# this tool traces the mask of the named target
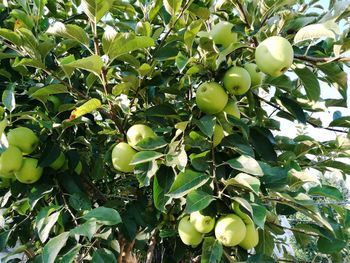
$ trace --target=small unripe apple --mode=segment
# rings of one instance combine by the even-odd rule
[[[0,159],[0,176],[3,177],[8,178],[12,178],[14,177],[14,173],[17,172],[21,168],[23,160],[22,153],[17,147],[11,145],[1,154]]]
[[[197,211],[190,214],[190,222],[195,228],[198,232],[203,233],[209,233],[214,228],[215,222],[215,218],[201,214],[201,212],[199,211]]]
[[[152,129],[148,126],[143,124],[135,124],[128,129],[127,134],[127,138],[128,144],[132,147],[137,150],[141,150],[141,148],[137,146],[136,145],[142,140],[146,138],[152,137],[156,137],[156,135]]]
[[[220,217],[216,224],[215,229],[215,235],[217,240],[225,246],[230,247],[235,246],[242,242],[246,234],[246,227],[244,223],[240,217],[234,214],[230,214],[225,216]]]
[[[18,181],[22,183],[29,184],[35,183],[35,182],[39,180],[43,173],[43,168],[39,166],[38,165],[38,160],[33,158],[23,158],[23,163],[19,171],[15,172],[15,175]]]
[[[230,115],[236,118],[240,119],[240,111],[237,104],[237,101],[235,101],[230,99],[223,110],[223,112],[224,112],[228,115]]]
[[[228,96],[222,86],[215,82],[207,82],[200,85],[196,93],[196,103],[199,109],[203,112],[209,114],[215,114],[223,110],[226,105],[228,100]]]
[[[287,39],[279,36],[273,36],[266,39],[260,43],[256,49],[255,53],[255,57],[256,63],[259,69],[263,72],[270,75],[270,76],[277,77],[285,73],[289,69],[293,62],[294,53],[292,46]]]
[[[194,247],[198,246],[202,241],[203,239],[203,235],[199,232],[198,232],[190,221],[190,217],[188,216],[184,216],[180,221],[178,227],[178,232],[181,239],[184,244]]]
[[[251,249],[256,246],[259,242],[259,234],[257,229],[256,229],[254,224],[247,224],[246,227],[246,234],[243,240],[238,245],[247,250]]]
[[[213,144],[213,147],[215,147],[220,144],[225,135],[224,136],[224,131],[221,125],[217,124],[216,123],[214,130],[213,138],[212,140]]]
[[[232,67],[228,70],[226,72],[223,79],[224,86],[231,94],[236,95],[242,95],[248,91],[251,85],[251,79],[249,74],[248,71],[241,67],[233,66],[235,67]]]
[[[134,167],[133,165],[129,165],[134,156],[137,152],[128,144],[124,142],[120,142],[113,148],[112,153],[112,163],[114,168],[119,171],[127,173],[133,171]]]
[[[210,31],[210,35],[213,39],[214,43],[217,45],[222,45],[226,49],[229,45],[237,42],[237,33],[232,32],[233,24],[230,23],[225,21],[220,21],[220,22],[213,26],[212,30]]]
[[[18,147],[22,152],[24,154],[31,154],[37,147],[39,143],[39,139],[31,129],[24,127],[21,127],[10,130],[8,133],[7,136],[8,141],[10,145]]]
[[[59,156],[57,157],[55,161],[50,164],[50,167],[55,170],[58,170],[64,166],[66,160],[65,156],[63,152],[60,152]]]
[[[265,78],[265,74],[258,68],[256,64],[252,63],[246,63],[244,66],[244,67],[248,72],[251,78],[251,85],[252,87],[259,86],[261,85],[264,78]]]

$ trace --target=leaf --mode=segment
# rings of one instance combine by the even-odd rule
[[[137,164],[134,169],[134,175],[135,173],[137,179],[139,182],[139,186],[140,188],[146,186],[146,187],[150,185],[150,181],[153,176],[155,175],[159,168],[156,160],[151,160],[151,161],[143,163]]]
[[[73,40],[78,42],[88,47],[89,45],[89,37],[85,30],[77,25],[71,24],[64,24],[61,22],[56,22],[52,25],[51,25],[47,31],[48,34],[52,34],[61,37]]]
[[[196,21],[192,21],[190,25],[188,27],[184,34],[184,42],[187,48],[190,52],[191,55],[192,51],[192,47],[194,40],[196,36],[200,30],[202,26],[202,20],[194,20]]]
[[[225,185],[237,185],[246,188],[250,189],[252,191],[257,194],[260,190],[260,183],[259,179],[250,175],[243,173],[239,173],[233,178],[231,178],[225,181],[224,182]]]
[[[212,115],[206,115],[199,120],[194,119],[193,122],[196,124],[203,134],[204,134],[209,138],[211,138],[213,135],[216,122],[216,117]]]
[[[190,59],[184,55],[180,52],[179,52],[176,57],[175,60],[175,64],[179,70],[180,72],[181,74],[182,72],[185,68],[188,63],[189,63]]]
[[[69,232],[64,232],[59,235],[49,240],[49,242],[44,246],[42,256],[43,263],[54,263],[55,260],[57,256],[61,249],[65,246],[66,242],[67,241],[69,236]]]
[[[154,205],[159,211],[164,212],[165,210],[165,206],[167,203],[171,198],[165,194],[169,191],[172,184],[174,182],[175,176],[173,169],[169,167],[161,166],[157,173],[154,177],[153,188],[153,197]]]
[[[259,242],[257,246],[255,248],[256,253],[259,254],[263,254],[267,256],[271,256],[274,248],[274,240],[270,232],[266,228],[263,230],[259,230]]]
[[[248,141],[243,138],[240,134],[236,133],[228,136],[224,137],[221,143],[222,146],[226,147],[231,148],[237,152],[242,155],[246,155],[254,158],[255,157],[253,148],[251,146]]]
[[[4,92],[3,90],[2,97],[2,102],[4,105],[6,109],[7,109],[11,112],[15,109],[16,105],[15,96],[14,86],[12,85],[11,84]]]
[[[285,106],[292,115],[298,119],[301,123],[306,124],[306,120],[305,113],[298,103],[293,100],[283,96],[280,96],[279,98],[284,106]]]
[[[137,143],[137,147],[142,149],[143,150],[154,150],[162,148],[166,146],[167,144],[163,137],[159,136],[155,136],[157,137],[147,137]]]
[[[0,251],[4,251],[7,246],[8,246],[7,243],[11,233],[11,230],[7,230],[9,231],[5,231],[1,233],[0,234]]]
[[[60,262],[61,263],[72,263],[74,260],[76,256],[79,252],[82,246],[82,245],[79,244],[77,245],[70,250],[64,255],[63,256]]]
[[[183,196],[205,184],[210,178],[209,174],[197,172],[187,169],[185,171],[178,174],[167,195],[174,198],[178,198]]]
[[[100,226],[99,226],[95,220],[90,220],[88,221],[75,227],[74,229],[70,230],[70,235],[79,235],[88,237],[89,240],[93,239],[92,238],[98,230]]]
[[[334,253],[339,252],[345,247],[347,243],[346,244],[345,240],[335,239],[337,238],[328,239],[321,236],[318,240],[317,243],[317,247],[318,249],[321,253],[330,254]]]
[[[98,76],[100,75],[102,68],[104,64],[101,57],[97,55],[93,55],[88,57],[77,60],[74,61],[66,64],[61,63],[61,67],[65,70],[72,71],[75,69],[82,69],[93,73]]]
[[[262,229],[264,229],[266,218],[267,210],[264,206],[254,203],[251,204],[251,205],[253,212],[253,220],[256,225]]]
[[[100,249],[95,250],[93,255],[92,258],[91,262],[94,263],[106,263],[104,262],[113,263],[117,263],[117,261],[113,253],[109,250],[104,248],[100,248]]]
[[[320,98],[320,85],[318,80],[314,73],[309,69],[309,68],[306,67],[302,68],[295,68],[294,71],[297,75],[303,84],[304,87],[308,98],[313,101],[318,101]]]
[[[170,15],[174,16],[180,9],[182,4],[182,0],[163,0],[163,2],[165,9]]]
[[[307,171],[298,171],[294,169],[291,169],[288,173],[288,184],[292,190],[297,190],[301,187],[306,183],[308,183],[321,184],[317,176],[312,174]]]
[[[227,161],[227,165],[228,164],[234,169],[250,174],[258,176],[262,176],[265,174],[264,173],[258,162],[253,158],[249,156],[241,155],[243,156],[238,157],[238,158]]]
[[[248,261],[247,259],[247,263],[276,263],[276,260],[273,258],[269,256],[262,254],[254,254],[256,255],[249,256]]]
[[[298,31],[294,37],[294,43],[297,43],[306,40],[314,39],[318,39],[324,37],[332,38],[335,39],[336,37],[335,33],[331,30],[324,24],[311,24],[313,25],[308,25],[302,28]]]
[[[205,237],[204,240],[202,247],[201,263],[220,263],[223,252],[223,247],[221,243],[213,237]]]
[[[11,16],[16,19],[21,21],[27,28],[31,30],[33,28],[34,24],[32,18],[25,13],[24,11],[17,9],[13,9],[11,12]]]
[[[39,89],[34,89],[32,93],[31,88],[28,93],[32,98],[37,99],[45,103],[50,95],[66,93],[68,93],[67,87],[62,84],[52,84],[50,85],[49,85]]]
[[[262,128],[258,127],[252,127],[250,130],[250,135],[252,143],[253,144],[255,149],[260,155],[264,160],[273,162],[277,161],[277,155],[274,149],[273,145],[269,139],[264,133]]]
[[[112,225],[116,225],[122,222],[121,218],[119,214],[115,209],[104,207],[99,207],[92,210],[83,216],[84,219],[87,220],[93,219],[102,224],[105,225],[111,226]]]
[[[20,45],[21,47],[22,41],[20,35],[13,31],[5,28],[0,28],[0,36],[5,39],[11,42],[15,45],[19,47]]]
[[[60,211],[55,211],[57,212],[51,213],[53,208],[49,209],[46,209],[50,207],[44,207],[40,212],[37,217],[36,220],[36,227],[38,234],[39,237],[42,243],[45,243],[49,236],[50,231],[57,221],[59,216],[60,216]]]
[[[311,195],[322,196],[334,199],[339,201],[343,200],[343,195],[341,191],[337,188],[332,186],[326,185],[319,186],[321,185],[314,187],[309,189],[308,194]]]
[[[164,154],[154,151],[142,151],[137,153],[136,153],[130,163],[130,165],[135,165],[148,162],[154,160],[158,159],[164,156]]]
[[[345,117],[341,117],[334,120],[329,124],[329,127],[339,127],[350,128],[350,116],[343,116]]]
[[[215,200],[215,198],[211,195],[201,190],[197,189],[198,190],[194,190],[189,193],[188,194],[186,200],[186,206],[184,212],[188,214],[189,214],[196,211],[202,210],[208,206],[211,202]]]
[[[90,20],[96,23],[110,10],[113,4],[114,0],[82,0],[82,8],[84,13],[88,16]]]
[[[79,117],[89,113],[97,109],[101,106],[101,101],[95,98],[93,98],[86,102],[82,105],[77,108],[71,112],[71,114],[69,120],[73,120]]]

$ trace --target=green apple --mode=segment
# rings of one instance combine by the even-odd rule
[[[246,227],[246,234],[243,240],[238,245],[247,250],[251,249],[256,246],[259,242],[259,235],[258,231],[255,227],[254,223],[250,224],[247,224]]]
[[[223,110],[226,105],[228,100],[228,96],[222,86],[215,82],[206,82],[202,84],[201,84],[198,89],[196,93],[196,102],[199,109],[203,112],[209,114],[215,114]]]
[[[17,147],[11,145],[1,154],[0,159],[0,176],[3,177],[8,178],[12,178],[14,177],[14,173],[16,172],[21,168],[23,160],[22,153]]]
[[[266,39],[260,43],[256,49],[255,53],[255,57],[256,63],[259,69],[263,72],[270,75],[270,76],[277,77],[285,73],[289,69],[293,62],[294,53],[292,46],[287,39],[279,36],[273,36]]]
[[[251,79],[249,74],[247,70],[241,67],[235,66],[227,70],[224,76],[223,81],[224,86],[231,94],[236,95],[242,95],[248,91],[251,85]]]
[[[39,166],[38,165],[38,160],[33,158],[23,158],[23,163],[19,171],[15,172],[15,175],[18,181],[22,183],[29,184],[35,183],[35,182],[39,180],[43,173],[43,168]]]
[[[124,142],[120,142],[113,148],[112,153],[112,163],[114,168],[119,171],[127,173],[128,172],[132,172],[134,168],[134,166],[129,164],[132,159],[137,152],[128,144]]]
[[[203,215],[200,211],[197,211],[190,214],[190,222],[198,232],[203,233],[208,233],[213,230],[213,229],[215,225],[215,218],[214,218],[210,216]]]
[[[232,32],[233,24],[230,23],[225,21],[220,21],[220,22],[213,26],[212,30],[210,31],[210,35],[213,39],[214,43],[217,45],[221,45],[225,48],[226,48],[232,43],[236,43],[237,41],[237,33]]]
[[[240,111],[237,104],[237,101],[236,101],[229,99],[229,100],[224,109],[222,110],[228,115],[230,115],[238,119],[240,119]]]
[[[156,137],[156,135],[152,129],[149,126],[141,124],[135,124],[128,129],[127,134],[127,141],[130,146],[137,150],[141,150],[141,148],[137,146],[136,145],[142,140],[146,138],[152,137]]]
[[[63,152],[60,152],[59,156],[57,157],[55,161],[50,164],[50,167],[55,170],[58,170],[64,166],[66,160],[65,156]]]
[[[224,131],[221,125],[217,124],[216,123],[214,130],[213,138],[212,140],[213,144],[213,147],[215,147],[220,144],[225,135],[224,136]]]
[[[196,229],[190,221],[190,217],[188,216],[184,216],[180,221],[178,227],[178,232],[181,239],[184,244],[194,247],[198,246],[202,241],[203,239],[203,235],[199,232]]]
[[[265,74],[262,72],[260,70],[257,66],[256,64],[252,63],[246,63],[244,66],[244,67],[248,72],[251,78],[251,86],[254,87],[259,86],[261,85],[264,78],[265,78]]]
[[[246,234],[246,227],[244,223],[240,217],[234,214],[230,214],[225,216],[220,217],[216,224],[215,229],[215,235],[217,240],[225,246],[230,247],[235,246],[242,242]]]
[[[10,130],[8,133],[7,136],[8,141],[10,145],[18,147],[22,152],[24,154],[31,154],[37,147],[39,143],[39,139],[31,129],[24,127],[21,127]]]
[[[144,22],[140,21],[136,24],[135,30],[136,34],[144,36],[146,36],[150,37],[152,33],[152,31],[151,24],[149,22],[145,21]]]

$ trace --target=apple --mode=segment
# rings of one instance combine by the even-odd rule
[[[252,224],[247,224],[246,227],[246,234],[243,240],[238,245],[247,250],[251,249],[256,246],[259,242],[259,234],[257,229],[255,228],[254,223]]]
[[[270,75],[270,76],[277,77],[285,73],[289,69],[293,62],[294,53],[292,46],[287,39],[279,36],[273,36],[266,39],[260,43],[256,49],[255,53],[255,57],[256,63],[259,69],[263,72]]]
[[[265,74],[262,72],[260,70],[257,66],[256,64],[252,63],[246,63],[244,66],[244,67],[248,72],[251,78],[251,86],[253,87],[260,86],[262,82],[265,77]]]
[[[184,216],[180,221],[178,227],[178,231],[180,238],[184,244],[194,247],[198,246],[202,241],[203,239],[203,235],[199,232],[196,229],[190,221],[190,217],[188,216]]]
[[[156,135],[150,127],[146,125],[140,124],[135,124],[128,129],[127,134],[127,141],[130,146],[137,150],[141,150],[141,148],[137,146],[136,145],[142,140],[146,138],[152,137],[156,137]],[[129,150],[130,154],[132,153]]]
[[[17,147],[11,145],[1,154],[0,159],[0,176],[6,178],[12,178],[14,177],[14,173],[20,169],[22,165],[23,160],[22,153]]]
[[[217,124],[216,123],[214,130],[213,138],[212,140],[213,144],[213,147],[215,147],[220,144],[225,135],[224,136],[224,131],[221,125]]]
[[[37,147],[39,143],[39,139],[31,129],[24,127],[19,127],[14,129],[13,129],[8,132],[7,137],[9,144],[10,145],[18,147],[22,152],[24,154],[31,154]]]
[[[132,172],[134,168],[134,166],[129,164],[132,159],[137,152],[128,144],[124,142],[120,142],[113,148],[112,153],[112,163],[114,168],[119,171],[127,173],[128,172]]]
[[[251,79],[249,74],[247,70],[241,67],[235,66],[227,70],[224,76],[223,81],[224,86],[231,94],[236,95],[242,95],[248,91],[251,85]]]
[[[206,82],[202,84],[201,84],[198,89],[196,93],[196,102],[199,109],[203,112],[209,114],[215,114],[223,110],[226,105],[228,100],[228,96],[222,86],[215,82]]]
[[[43,173],[43,168],[39,166],[38,165],[38,160],[33,158],[23,158],[23,163],[20,169],[20,170],[15,172],[15,175],[18,181],[22,183],[30,184],[34,183],[39,180]]]
[[[198,232],[203,233],[209,233],[214,228],[215,224],[215,218],[208,216],[204,215],[199,211],[197,211],[190,214],[190,222]]]
[[[149,22],[145,21],[144,22],[140,21],[136,24],[135,30],[136,34],[144,36],[146,36],[150,37],[152,33],[152,31],[151,24]]]
[[[238,119],[240,119],[240,111],[237,104],[237,101],[236,101],[229,99],[229,100],[224,109],[222,110],[228,115],[230,115]]]
[[[58,170],[64,166],[66,160],[65,156],[63,152],[60,152],[59,156],[57,157],[55,161],[50,164],[50,167],[55,170]]]
[[[232,32],[233,24],[230,23],[225,21],[220,21],[220,22],[213,26],[212,30],[210,31],[210,35],[216,45],[221,45],[225,48],[227,48],[230,44],[238,42],[237,41],[237,33]]]
[[[246,227],[244,223],[240,217],[234,214],[228,214],[228,215],[220,217],[216,224],[215,229],[215,235],[217,240],[225,246],[230,247],[235,246],[242,242],[246,234]]]

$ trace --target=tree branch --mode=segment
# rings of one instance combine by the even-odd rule
[[[339,61],[342,62],[350,62],[350,57],[340,57],[342,56],[336,57],[315,57],[302,55],[296,54],[294,54],[294,58],[297,59],[310,62],[313,63],[327,63]]]
[[[145,263],[151,263],[153,262],[154,252],[156,245],[157,242],[156,237],[158,233],[158,229],[155,229],[155,230],[151,238],[148,250],[147,249],[146,259]]]
[[[289,230],[293,232],[301,233],[305,235],[316,237],[319,237],[319,235],[311,232],[305,231],[301,229],[298,229],[286,227],[272,222],[269,222],[269,224],[271,224],[279,228]]]

